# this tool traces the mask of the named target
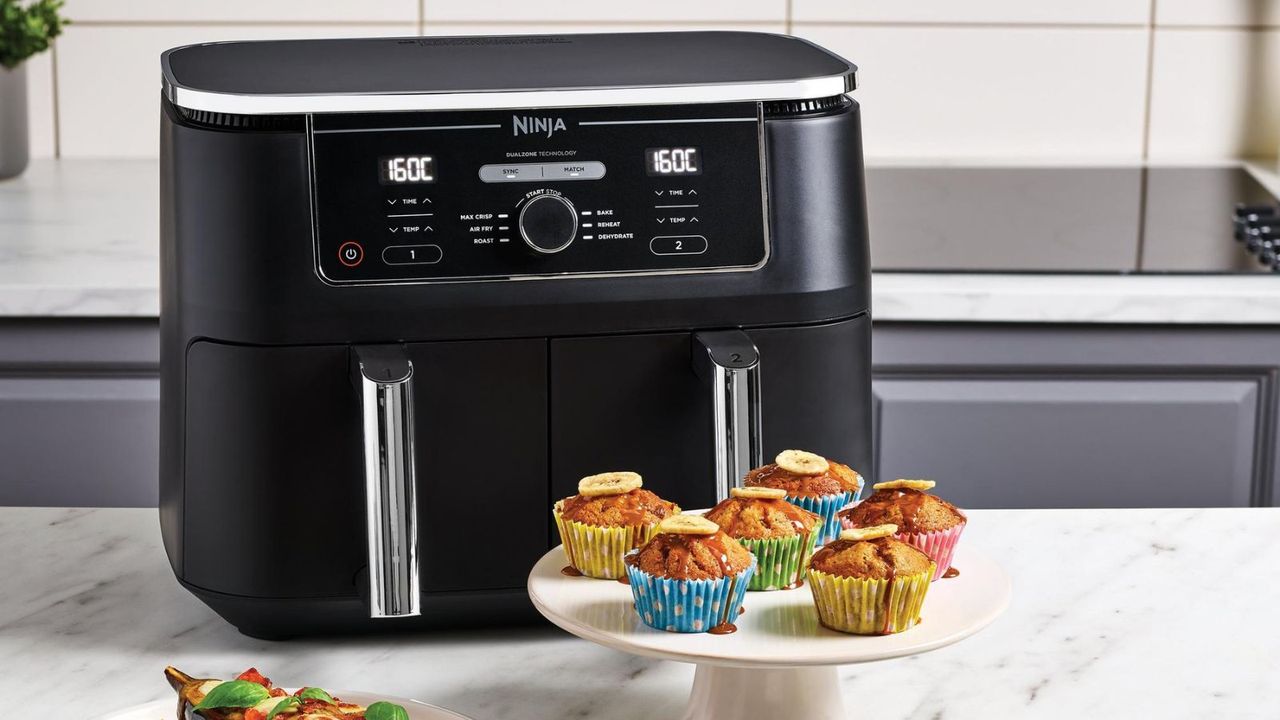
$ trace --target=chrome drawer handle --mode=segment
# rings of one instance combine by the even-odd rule
[[[760,358],[758,350],[747,334],[740,330],[695,332],[693,340],[693,362],[697,374],[709,383],[713,410],[713,439],[715,451],[717,502],[729,496],[730,488],[739,486],[748,471],[763,464],[760,375]]]
[[[367,539],[370,591],[370,618],[420,616],[420,578],[415,479],[414,430],[412,383],[413,366],[399,345],[353,347],[353,378],[360,390],[367,520]]]

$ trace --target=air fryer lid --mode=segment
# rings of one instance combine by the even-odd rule
[[[249,114],[530,107],[808,99],[839,94],[854,89],[855,65],[800,38],[742,31],[559,35],[340,39],[212,43],[174,48],[161,55],[165,91],[171,101],[187,109]]]

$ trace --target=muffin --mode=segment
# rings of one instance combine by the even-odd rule
[[[727,634],[735,631],[734,621],[741,611],[743,598],[757,566],[755,556],[711,521],[697,515],[676,515],[661,521],[654,537],[642,547],[629,553],[624,562],[636,609],[644,623],[656,629],[673,632]]]
[[[841,528],[837,512],[858,497],[863,484],[861,476],[849,467],[806,451],[786,450],[777,456],[774,463],[747,472],[744,482],[747,487],[769,487],[785,490],[787,501],[824,518],[824,526],[817,540],[818,545],[836,538]]]
[[[897,480],[873,485],[874,493],[858,505],[839,514],[844,528],[855,528],[894,523],[898,529],[897,538],[918,548],[927,554],[937,566],[935,580],[944,577],[951,568],[955,547],[967,521],[966,516],[952,504],[926,492],[937,484],[929,480]]]
[[[777,488],[749,487],[731,489],[731,496],[703,515],[750,551],[757,558],[757,569],[748,586],[748,590],[767,590],[790,589],[803,584],[809,558],[824,525],[823,517],[785,501],[786,491]]]
[[[842,531],[839,538],[814,554],[809,573],[809,582],[821,624],[836,631],[864,635],[890,634],[904,631],[919,623],[921,609],[936,567],[929,557],[913,546],[893,538],[898,529],[891,524]]]
[[[661,521],[680,512],[679,507],[642,488],[642,477],[634,472],[610,472],[582,478],[579,482],[577,495],[558,501],[552,510],[569,566],[563,571],[567,574],[606,579],[619,579],[626,575],[622,560],[626,553],[648,541]]]

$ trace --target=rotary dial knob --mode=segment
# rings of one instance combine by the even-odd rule
[[[560,252],[569,246],[574,240],[578,225],[577,211],[567,199],[556,195],[540,195],[526,202],[519,215],[518,224],[521,236],[526,244],[536,253],[548,255]]]

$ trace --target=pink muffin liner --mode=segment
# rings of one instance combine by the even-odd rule
[[[947,570],[950,569],[956,545],[966,524],[962,523],[948,530],[925,533],[897,533],[896,538],[921,550],[935,563],[936,567],[933,580],[941,579]]]

